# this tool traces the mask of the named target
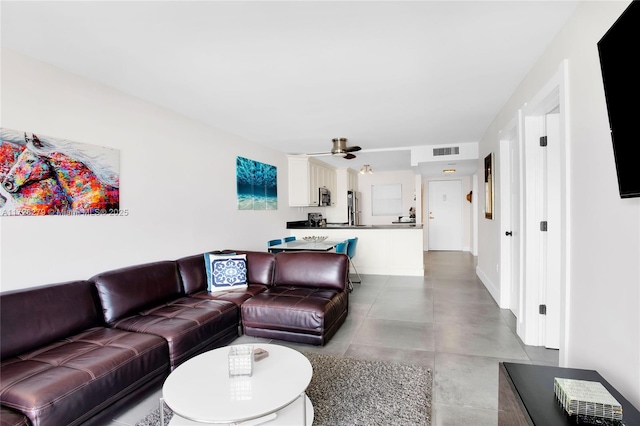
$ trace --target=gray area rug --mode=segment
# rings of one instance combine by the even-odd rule
[[[313,369],[313,377],[306,392],[314,407],[314,426],[370,425],[430,425],[432,372],[426,367],[378,361],[372,361],[312,353],[303,353],[311,362]],[[158,408],[136,424],[136,426],[160,426],[160,420]],[[165,423],[173,416],[171,410],[165,406]]]

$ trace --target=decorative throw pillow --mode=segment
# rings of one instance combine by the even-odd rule
[[[247,287],[247,277],[246,254],[240,255],[212,255],[209,257],[210,261],[210,268],[211,286],[209,290],[211,292]]]
[[[211,271],[211,257],[215,255],[234,255],[237,253],[229,251],[227,252],[219,251],[215,251],[208,253],[204,253],[204,260],[206,273],[207,287],[207,291],[211,291],[213,283]]]

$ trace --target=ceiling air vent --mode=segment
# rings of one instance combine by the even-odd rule
[[[459,147],[446,147],[444,148],[434,148],[433,151],[433,156],[443,156],[459,154]]]

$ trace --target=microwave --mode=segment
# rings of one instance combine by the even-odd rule
[[[324,187],[320,187],[319,190],[318,206],[330,206],[331,204],[331,195],[330,190]]]

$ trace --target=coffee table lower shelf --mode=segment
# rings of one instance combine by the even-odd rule
[[[227,423],[227,425],[249,426],[252,425],[301,425],[301,414],[303,409],[301,401],[302,398],[298,398],[295,402],[275,413],[275,417],[269,420],[265,420],[270,417],[268,416],[262,419],[256,419],[252,421],[237,423]],[[186,419],[174,414],[169,423],[164,423],[169,426],[202,426],[203,423]],[[312,425],[314,418],[314,411],[312,403],[308,397],[304,395],[306,406],[306,425]]]

